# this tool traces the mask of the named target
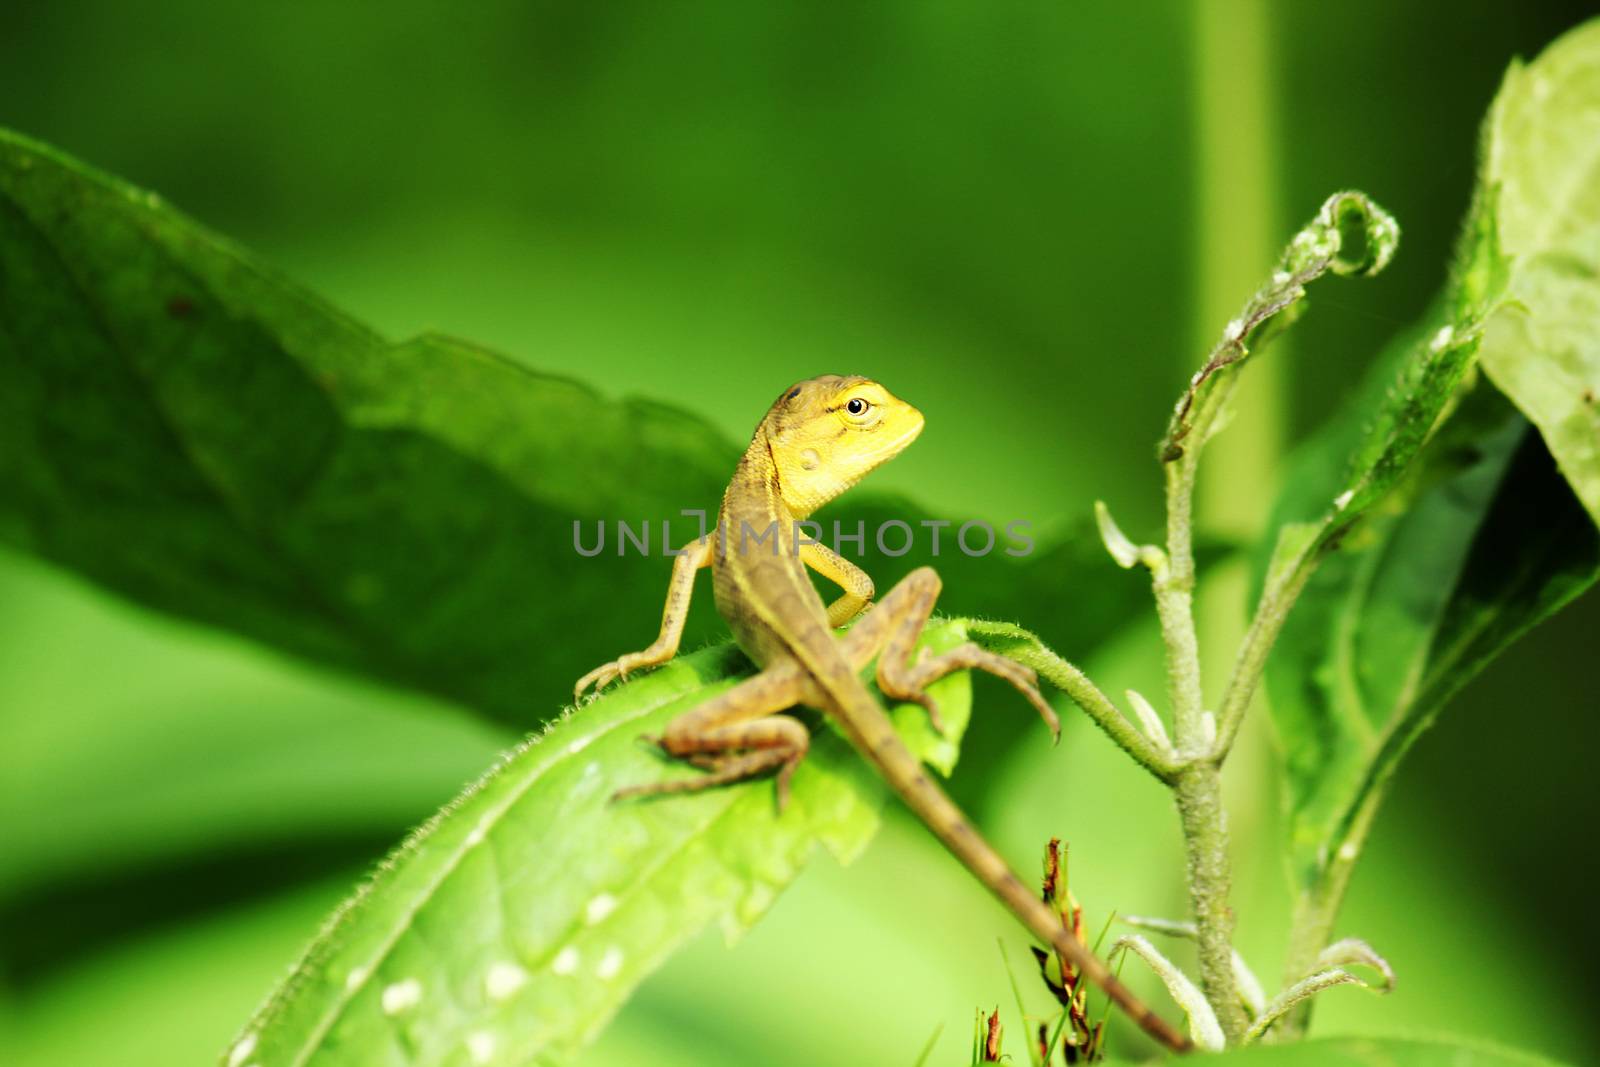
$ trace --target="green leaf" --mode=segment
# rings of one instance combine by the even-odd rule
[[[1600,19],[1564,35],[1530,66],[1513,63],[1489,116],[1483,179],[1497,198],[1500,249],[1510,262],[1504,305],[1489,323],[1480,357],[1487,373],[1538,427],[1551,453],[1596,522],[1600,524],[1600,328],[1600,142]]]
[[[593,1036],[643,978],[706,924],[720,918],[731,936],[755,921],[796,873],[819,841],[844,861],[856,855],[875,831],[884,789],[838,733],[820,729],[794,778],[790,806],[780,816],[768,779],[691,794],[616,802],[609,799],[617,788],[700,771],[665,762],[638,741],[680,713],[736,684],[746,663],[731,645],[685,656],[572,712],[526,743],[404,843],[332,918],[300,964],[222,1058],[229,1065],[519,1064],[569,1056]],[[895,710],[900,733],[920,755],[934,754],[947,768],[970,713],[970,680],[958,673],[934,688],[952,735],[935,747],[919,707]],[[930,628],[925,641],[937,652],[966,640],[964,628],[953,621]]]
[[[1375,515],[1320,566],[1306,586],[1267,666],[1272,715],[1286,754],[1292,856],[1297,882],[1313,886],[1336,861],[1346,868],[1354,859],[1383,789],[1407,748],[1432,721],[1451,695],[1516,638],[1593,584],[1600,571],[1600,538],[1526,421],[1487,386],[1474,391],[1429,449],[1403,512]]]
[[[1478,351],[1505,316],[1543,322],[1537,309],[1517,303],[1517,261],[1505,255],[1501,243],[1530,227],[1525,207],[1503,197],[1503,184],[1489,179],[1502,162],[1487,164],[1458,253],[1452,286],[1428,325],[1400,341],[1336,421],[1308,442],[1291,471],[1273,523],[1282,533],[1270,556],[1256,562],[1268,599],[1304,586],[1267,665],[1272,713],[1287,759],[1292,866],[1300,886],[1329,888],[1329,872],[1348,874],[1387,781],[1404,753],[1453,693],[1514,639],[1593,583],[1600,560],[1595,529],[1523,417],[1473,374]],[[1496,104],[1485,136],[1489,160],[1514,149],[1499,142],[1502,104]],[[1566,65],[1568,45],[1558,45],[1528,69],[1527,78],[1543,77],[1547,61]],[[1542,225],[1554,234],[1576,224],[1554,200]],[[1588,346],[1600,345],[1600,317],[1586,323]],[[1523,167],[1545,163],[1530,138]],[[1600,279],[1590,276],[1591,297],[1600,299]]]
[[[244,634],[311,659],[430,692],[525,726],[568,699],[573,681],[596,664],[651,640],[671,565],[662,555],[664,521],[679,546],[700,532],[680,509],[714,510],[739,450],[697,417],[647,401],[611,399],[568,379],[538,373],[462,341],[431,335],[392,344],[268,270],[158,200],[18,135],[0,131],[0,539],[75,570],[145,605]],[[1030,621],[1061,647],[1090,648],[1144,605],[1142,591],[1112,574],[1091,539],[1042,542],[1024,558],[1007,557],[1004,530],[992,555],[967,557],[947,525],[938,554],[922,524],[934,516],[903,501],[852,497],[824,515],[849,535],[866,522],[865,562],[883,589],[919,563],[939,562],[952,613],[1015,615],[1018,601],[1039,602],[1048,616]],[[617,554],[616,521],[649,522],[650,555]],[[685,635],[688,648],[726,632],[702,596]],[[916,550],[898,557],[894,530],[880,551],[871,530],[890,517],[917,531]],[[587,559],[574,550],[574,523],[591,546],[598,522],[609,526],[605,552]],[[1073,588],[1070,606],[1040,590]]]
[[[1553,1067],[1554,1061],[1519,1050],[1443,1037],[1431,1039],[1378,1037],[1338,1037],[1278,1045],[1257,1045],[1207,1056],[1205,1063],[1227,1063],[1229,1067],[1355,1067]],[[1117,1061],[1108,1061],[1107,1067],[1115,1067]]]

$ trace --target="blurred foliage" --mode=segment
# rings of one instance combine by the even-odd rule
[[[73,567],[134,598],[325,661],[450,698],[524,727],[551,715],[601,649],[644,642],[664,588],[665,548],[687,544],[700,530],[685,508],[713,514],[738,450],[697,417],[645,401],[610,402],[576,381],[534,373],[468,344],[431,334],[394,345],[254,264],[146,193],[96,175],[39,145],[0,132],[0,314],[7,325],[0,371],[0,539]],[[890,556],[870,533],[866,560],[884,589],[917,565],[935,560],[958,591],[945,609],[998,612],[1026,589],[1080,589],[1103,564],[1098,555],[1050,545],[1024,556],[971,557],[955,546],[957,518],[936,548],[920,508],[871,498],[829,510],[828,519],[847,532],[893,517],[917,531],[914,552]],[[1049,621],[1054,638],[1081,647],[1141,607],[1130,589],[1077,596]],[[626,551],[618,523],[643,531],[643,549]],[[593,644],[548,640],[581,629]],[[704,609],[690,643],[708,636]]]
[[[865,370],[893,383],[930,415],[925,440],[868,484],[916,496],[936,515],[1022,517],[1054,529],[1106,496],[1137,535],[1157,517],[1152,444],[1176,388],[1194,363],[1193,279],[1190,5],[810,8],[397,4],[382,12],[307,3],[256,9],[174,2],[136,7],[102,1],[0,10],[0,120],[161,193],[394,337],[443,327],[608,391],[654,397],[710,417],[725,441],[742,437],[777,388],[820,370]],[[0,885],[6,990],[0,1004],[0,1059],[27,1064],[202,1061],[214,1055],[362,865],[476,774],[513,735],[421,699],[318,672],[124,607],[10,556],[0,562]],[[1594,719],[1580,700],[1597,607],[1592,596],[1486,674],[1412,758],[1352,891],[1348,921],[1396,960],[1402,984],[1390,1003],[1329,1004],[1318,1024],[1328,1031],[1424,1026],[1496,1036],[1576,1058],[1599,1038],[1580,989],[1600,924],[1572,876],[1567,822],[1591,816]],[[1588,7],[1361,3],[1272,9],[1281,234],[1332,186],[1366,187],[1406,224],[1406,246],[1383,284],[1323,293],[1294,338],[1286,423],[1303,434],[1350,391],[1358,364],[1429,300],[1467,200],[1476,125],[1510,56],[1535,53]],[[910,1062],[938,1023],[948,1025],[933,1062],[960,1046],[958,1023],[1005,988],[991,935],[1011,930],[925,836],[894,821],[863,863],[842,874],[823,864],[734,953],[702,940],[647,983],[587,1062]],[[1049,832],[1097,846],[1073,876],[1096,906],[1175,914],[1172,819],[1164,798],[1079,721],[1057,751],[969,748],[957,785],[982,794],[1014,856],[1033,855]],[[1138,604],[1145,592],[1106,563],[1076,575],[1067,594],[1016,585],[980,609],[989,570],[946,581],[953,608],[1019,618],[1076,660],[1127,615],[1118,607],[1079,630],[1074,603]],[[1255,958],[1281,951],[1283,882],[1270,854],[1273,783],[1266,759],[1234,767],[1240,879],[1241,942]],[[665,579],[639,572],[639,610],[595,613],[569,626],[577,670],[638,641]],[[486,644],[546,607],[535,601],[463,625]],[[1094,673],[1154,691],[1155,666],[1086,657]],[[1537,707],[1569,743],[1502,725],[1505,707]],[[1485,1004],[1483,960],[1514,976]],[[1485,803],[1489,781],[1515,783],[1517,802]],[[513,719],[529,725],[553,706],[531,695]],[[1249,272],[1273,250],[1239,248]]]

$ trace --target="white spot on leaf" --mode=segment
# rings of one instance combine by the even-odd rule
[[[615,897],[608,893],[601,893],[591,900],[588,904],[585,911],[585,919],[588,924],[595,924],[603,920],[614,911],[618,903]]]
[[[486,1064],[490,1062],[494,1054],[496,1042],[493,1034],[482,1031],[477,1031],[467,1036],[466,1045],[473,1062],[479,1064]]]
[[[596,968],[596,976],[603,980],[609,980],[617,976],[622,967],[624,959],[622,951],[616,947],[611,947],[605,952]]]
[[[575,948],[568,946],[560,951],[552,962],[551,967],[552,972],[558,975],[569,975],[575,972],[580,962],[579,955]]]
[[[254,1051],[257,1045],[258,1037],[255,1033],[249,1033],[242,1037],[230,1051],[227,1062],[229,1067],[240,1067],[250,1056]]]
[[[1343,510],[1350,502],[1353,498],[1353,490],[1347,489],[1334,499],[1334,505],[1336,510]]]
[[[527,972],[515,962],[499,961],[490,966],[485,977],[485,986],[487,994],[493,1001],[504,1001],[514,995],[528,979]]]
[[[366,967],[356,967],[351,970],[347,976],[345,985],[347,990],[354,991],[364,984],[369,976],[370,972]]]
[[[381,997],[382,1009],[386,1015],[394,1016],[402,1013],[416,1006],[420,1001],[422,993],[421,983],[415,977],[388,985],[382,992]]]

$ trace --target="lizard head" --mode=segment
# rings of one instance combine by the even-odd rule
[[[764,436],[776,468],[785,505],[796,518],[803,518],[903,450],[919,435],[925,422],[921,412],[873,380],[858,376],[827,375],[802,381],[785,390],[764,419],[759,434]]]

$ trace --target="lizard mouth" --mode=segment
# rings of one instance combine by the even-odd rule
[[[894,451],[898,451],[910,445],[921,433],[925,427],[925,418],[913,408],[911,412],[913,420],[910,426],[887,447]]]
[[[886,442],[882,446],[871,453],[871,466],[875,467],[891,459],[911,444],[920,434],[925,426],[925,420],[921,413],[911,409],[912,417],[908,426],[896,437]]]

